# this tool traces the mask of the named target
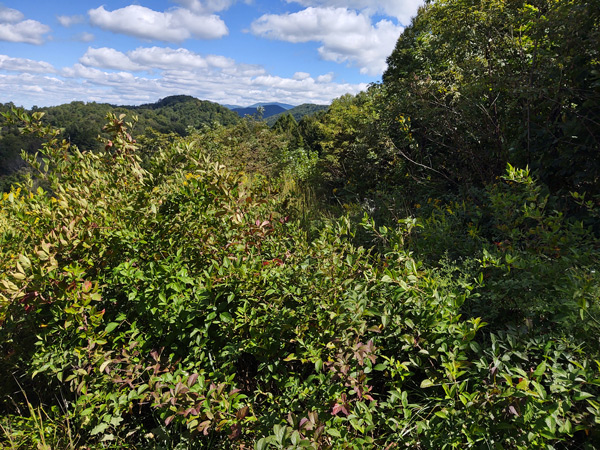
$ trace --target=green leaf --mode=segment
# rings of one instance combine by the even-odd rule
[[[422,381],[420,385],[421,388],[428,388],[434,386],[434,385],[433,381],[429,379],[426,379]]]
[[[268,444],[272,442],[273,441],[272,436],[268,436],[270,437],[264,437],[258,440],[255,446],[255,450],[264,450],[268,448]]]
[[[103,422],[94,427],[90,433],[92,435],[96,435],[104,432],[109,426],[109,424]]]
[[[328,434],[334,437],[341,438],[341,434],[338,429],[333,428],[329,428],[326,430],[327,434]]]
[[[219,316],[222,322],[229,323],[233,322],[232,316],[227,312],[224,312],[219,315]]]
[[[443,419],[447,419],[448,418],[448,414],[444,411],[442,410],[440,411],[436,411],[434,414],[439,417]]]
[[[543,375],[545,373],[546,369],[546,362],[544,361],[542,361],[537,367],[533,374],[535,377],[539,377]]]
[[[119,323],[117,322],[112,322],[108,324],[105,329],[105,333],[108,334],[110,333],[119,326]]]
[[[573,396],[574,400],[579,401],[590,398],[594,397],[594,395],[584,391],[579,391]]]

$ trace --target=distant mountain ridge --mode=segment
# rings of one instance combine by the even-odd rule
[[[296,121],[300,121],[304,116],[315,114],[321,111],[326,111],[329,107],[329,105],[325,105],[305,103],[290,109],[268,117],[266,121],[269,126],[271,126],[276,122],[278,118],[284,115],[289,114],[293,116]]]
[[[295,107],[295,105],[277,102],[261,102],[246,106],[226,104],[221,105],[232,110],[237,109],[252,108],[256,108],[260,106],[275,105],[279,106],[287,110],[291,109]]]
[[[284,112],[288,110],[281,106],[274,104],[268,104],[266,105],[261,105],[256,107],[236,108],[231,110],[235,112],[241,117],[248,115],[253,115],[257,114],[259,106],[263,108],[262,118],[266,119],[267,118]]]

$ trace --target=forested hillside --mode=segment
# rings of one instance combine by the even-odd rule
[[[427,3],[398,40],[382,82],[359,94],[338,97],[327,110],[298,119],[284,113],[270,126],[253,118],[178,131],[167,127],[138,133],[130,112],[107,111],[99,149],[74,146],[45,114],[14,109],[3,113],[4,140],[21,132],[29,146],[23,156],[32,170],[1,197],[0,208],[0,443],[7,448],[258,449],[384,449],[403,448],[592,449],[600,447],[600,54],[600,3],[580,0],[498,1],[435,0]]]
[[[44,112],[44,122],[62,130],[59,138],[68,140],[71,144],[83,150],[99,150],[104,147],[97,137],[101,134],[107,113],[136,115],[138,119],[135,131],[138,135],[146,134],[151,135],[156,131],[163,134],[174,133],[180,136],[188,135],[191,130],[216,124],[227,125],[235,124],[239,119],[238,115],[217,103],[202,101],[190,96],[178,95],[165,98],[155,103],[136,106],[117,106],[108,104],[76,102],[47,108],[32,108],[31,113]],[[6,126],[1,129],[0,140],[0,188],[7,188],[8,182],[15,177],[2,181],[1,177],[9,175],[25,166],[20,156],[21,150],[32,152],[40,145],[40,141],[27,136],[21,136],[15,128]],[[0,111],[9,111],[14,104],[0,104]]]
[[[46,108],[33,108],[29,113],[44,112],[44,122],[61,130],[60,138],[66,139],[73,145],[85,150],[102,150],[103,144],[97,138],[101,135],[107,113],[136,115],[135,135],[149,138],[156,137],[156,133],[183,136],[190,134],[193,130],[216,125],[233,125],[239,121],[239,116],[252,115],[257,112],[256,107],[244,108],[244,115],[241,108],[232,111],[218,104],[183,95],[174,95],[153,103],[136,106],[117,106],[105,104],[77,102]],[[21,149],[33,154],[41,143],[39,139],[21,134],[16,127],[4,126],[0,131],[0,191],[9,191],[11,183],[16,182],[28,168],[21,157]],[[299,122],[303,117],[327,109],[327,105],[304,104],[279,114],[275,113],[285,110],[280,106],[272,105],[274,109],[265,109],[263,117],[271,127],[282,114],[289,113]],[[15,105],[9,104],[0,104],[0,112],[7,112]]]
[[[322,105],[306,103],[301,105],[297,106],[278,114],[276,114],[267,118],[267,123],[271,126],[283,115],[289,114],[297,121],[299,121],[306,116],[312,115],[325,110],[329,108],[329,105]]]
[[[264,105],[266,106],[254,107],[238,108],[234,108],[233,111],[237,113],[241,117],[248,115],[259,115],[263,118],[265,118],[284,113],[286,109],[280,106],[276,105]]]

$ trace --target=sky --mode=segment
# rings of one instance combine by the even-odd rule
[[[279,102],[297,105],[304,103],[326,104],[346,93],[357,94],[371,83],[379,81],[398,38],[421,4],[421,0],[62,0],[0,0],[0,103],[12,102],[19,107],[50,106],[77,101],[132,105],[152,103],[166,96],[184,94],[223,104],[246,106],[260,102]]]

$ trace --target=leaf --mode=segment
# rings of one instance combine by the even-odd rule
[[[227,312],[224,312],[219,315],[219,316],[222,322],[229,323],[233,322],[232,316]]]
[[[92,435],[96,435],[102,433],[108,428],[109,424],[105,423],[101,423],[94,427],[90,433]]]
[[[244,406],[244,407],[237,411],[236,415],[236,419],[239,421],[243,420],[247,415],[249,411],[249,407],[248,406]]]
[[[28,257],[22,254],[20,254],[18,258],[22,266],[25,270],[29,269],[31,266],[31,262]]]
[[[9,293],[15,293],[19,291],[19,289],[15,284],[10,281],[5,279],[0,281],[4,286]]]
[[[267,437],[263,437],[257,441],[255,448],[255,450],[266,450],[268,445],[269,444],[271,440],[270,441]]]
[[[583,391],[579,391],[573,396],[574,400],[578,401],[594,397],[593,395],[587,392]]]
[[[543,375],[545,373],[546,369],[546,362],[544,361],[542,361],[537,367],[533,374],[535,377],[539,377]]]
[[[448,419],[448,415],[445,411],[441,410],[442,411],[436,411],[434,414],[439,417],[443,419]]]
[[[167,426],[172,422],[175,417],[175,415],[172,415],[168,417],[165,420],[165,425]]]
[[[113,330],[119,326],[119,323],[117,322],[112,322],[108,324],[105,329],[105,333],[108,334],[113,331]]]
[[[104,371],[108,365],[112,362],[109,358],[108,360],[105,360],[101,365],[99,369],[100,372],[104,372]]]
[[[334,428],[328,428],[326,431],[327,434],[334,437],[341,438],[341,434],[340,431]]]
[[[195,374],[190,375],[187,380],[187,386],[190,387],[195,384],[199,376],[199,374],[197,373],[193,373]]]
[[[434,386],[434,385],[433,381],[429,379],[426,379],[422,381],[420,385],[421,388],[428,388]]]

